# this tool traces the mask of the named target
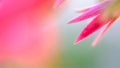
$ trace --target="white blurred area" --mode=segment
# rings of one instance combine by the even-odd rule
[[[95,64],[96,62],[95,67],[98,68],[120,68],[120,29],[119,31],[120,27],[120,21],[119,19],[105,35],[98,45],[95,47],[97,56],[96,59],[97,57]],[[87,24],[88,22],[89,24],[90,19],[85,21],[83,21],[79,23],[71,24],[67,24],[68,21],[73,18],[79,15],[80,14],[75,12],[77,8],[78,9],[82,9],[82,8],[90,6],[95,4],[99,1],[95,0],[70,0],[66,2],[67,6],[64,9],[64,11],[62,11],[62,14],[60,18],[61,20],[60,19],[61,24],[60,24],[62,28],[61,32],[65,34],[62,35],[65,37],[67,36],[68,37],[74,36],[72,38],[68,39],[68,38],[64,40],[67,40],[67,44],[68,43],[72,45],[75,39],[79,33]],[[97,34],[93,34],[93,36],[91,37],[86,40],[85,40],[81,43],[76,46],[86,46],[86,50],[87,48],[87,46],[86,45],[87,45],[91,46],[90,45],[94,39],[98,34],[99,31],[98,30]],[[71,45],[66,45],[66,47],[68,47]],[[88,40],[91,42],[86,43]],[[85,45],[82,45],[83,44],[85,43],[87,44]],[[85,50],[85,47],[84,48]]]

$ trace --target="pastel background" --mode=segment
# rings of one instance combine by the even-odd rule
[[[120,20],[117,21],[112,27],[105,35],[98,45],[96,47],[92,47],[91,44],[94,39],[97,35],[99,31],[94,34],[87,39],[76,45],[73,44],[77,36],[86,25],[91,19],[86,20],[79,23],[73,24],[67,24],[67,22],[71,19],[75,17],[80,14],[74,12],[78,9],[81,9],[85,7],[88,7],[99,2],[96,0],[68,0],[58,8],[54,10],[50,5],[54,5],[53,4],[55,0],[51,0],[51,3],[46,0],[40,0],[42,2],[39,3],[43,3],[37,6],[38,7],[31,9],[33,10],[28,13],[27,11],[22,14],[18,14],[17,20],[16,20],[14,20],[14,14],[13,12],[13,19],[12,26],[7,27],[7,25],[3,23],[1,24],[6,25],[6,26],[8,30],[11,28],[8,32],[7,35],[8,37],[5,36],[5,38],[11,37],[10,38],[8,42],[8,46],[4,46],[6,40],[3,42],[2,41],[0,37],[0,42],[1,43],[4,43],[0,49],[0,68],[120,68],[120,53],[119,55],[120,49],[120,41],[119,43],[120,33],[119,28],[120,24]],[[25,41],[21,39],[21,31],[26,41],[30,42],[26,42],[27,46],[20,46],[23,41],[23,45]],[[6,12],[7,14],[12,13],[12,9],[10,12],[6,10],[5,16],[3,18],[2,15],[4,16],[1,12],[0,20],[1,22],[2,17],[3,19],[7,16]],[[30,39],[35,39],[35,41],[29,48],[29,43],[31,43]],[[19,10],[17,6],[8,6],[11,7],[15,7],[14,11],[16,8],[19,13]],[[22,10],[25,8],[24,5],[26,5],[24,2],[20,1],[24,4],[23,6]],[[11,36],[20,38],[20,41],[15,38],[11,38],[13,37]],[[4,0],[7,1],[16,1],[18,4],[17,0]],[[19,36],[14,35],[14,32],[19,34],[17,35]],[[6,28],[1,25],[0,29],[1,28],[5,28],[6,30]],[[25,30],[26,34],[23,34]],[[31,1],[31,3],[33,3],[32,1],[36,0],[32,0]],[[20,5],[19,3],[19,7],[21,7]],[[17,12],[15,16],[17,16]],[[30,19],[26,18],[30,17]],[[16,25],[16,22],[17,21],[18,22]],[[0,31],[2,33],[2,29]],[[10,46],[9,44],[10,42],[11,44]],[[9,35],[8,33],[10,33],[10,36]],[[1,37],[4,38],[4,37],[0,36]],[[28,4],[27,0],[26,1]],[[38,0],[35,1],[39,1],[39,0]],[[48,6],[43,6],[46,5]],[[14,29],[17,28],[19,29]],[[37,38],[36,36],[37,33]],[[23,51],[20,50],[22,49]],[[1,52],[4,51],[6,52]]]

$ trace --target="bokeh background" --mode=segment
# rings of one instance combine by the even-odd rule
[[[120,36],[119,25],[120,27],[120,20],[117,21],[112,27],[105,35],[103,38],[96,47],[92,47],[91,44],[93,40],[94,40],[97,35],[102,29],[98,31],[94,34],[85,40],[80,43],[76,45],[73,45],[73,43],[77,36],[81,31],[89,22],[91,19],[86,20],[79,23],[71,24],[67,24],[68,21],[73,18],[79,15],[79,13],[76,13],[75,10],[77,9],[81,9],[85,7],[88,7],[97,3],[99,1],[95,0],[68,0],[68,1],[64,3],[67,4],[63,9],[62,13],[61,11],[60,14],[59,23],[60,33],[62,52],[62,56],[60,66],[60,68],[120,68]]]

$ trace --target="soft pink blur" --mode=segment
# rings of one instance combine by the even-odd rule
[[[50,68],[49,66],[53,61],[53,60],[59,51],[58,39],[57,35],[56,16],[54,12],[53,7],[55,0],[17,0],[4,0],[0,1],[0,63],[5,64],[4,66],[12,62],[16,64],[22,68]]]

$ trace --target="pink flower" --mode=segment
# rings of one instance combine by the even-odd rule
[[[0,61],[2,64],[2,60],[4,62],[12,61],[16,63],[21,64],[21,68],[50,68],[46,66],[49,65],[52,61],[59,49],[58,48],[58,39],[56,21],[56,16],[54,12],[55,12],[53,8],[55,1],[56,0],[1,0],[0,3]],[[26,65],[28,66],[23,66]]]
[[[118,0],[106,0],[92,7],[87,8],[79,11],[79,12],[83,12],[83,14],[71,20],[69,23],[72,23],[79,22],[92,17],[95,17],[83,30],[76,40],[75,43],[75,44],[83,40],[99,29],[105,25],[106,25],[106,27],[98,36],[95,40],[92,45],[95,46],[106,32],[110,27],[120,16],[120,8],[119,10],[120,5],[120,1]]]

